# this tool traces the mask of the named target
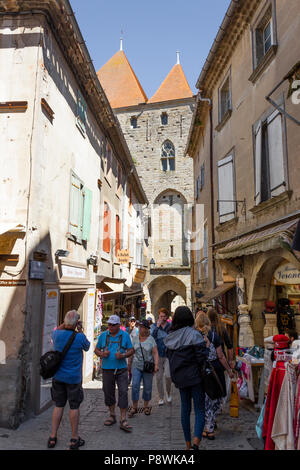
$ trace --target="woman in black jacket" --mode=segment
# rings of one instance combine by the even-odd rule
[[[202,380],[200,371],[203,363],[208,356],[208,350],[202,334],[193,328],[194,320],[192,313],[188,307],[183,306],[177,308],[174,315],[170,332],[164,340],[167,349],[166,352],[170,365],[171,378],[177,388],[179,388],[181,399],[181,422],[185,438],[187,449],[198,449],[202,436],[205,420],[205,395],[201,384]],[[192,405],[192,398],[194,403],[195,419],[195,426],[193,446],[191,445],[191,438],[190,417]]]

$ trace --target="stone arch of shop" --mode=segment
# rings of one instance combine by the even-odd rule
[[[259,258],[254,269],[249,283],[248,294],[248,303],[252,316],[252,323],[254,334],[256,344],[263,346],[263,331],[264,323],[262,317],[262,313],[265,307],[265,300],[276,300],[272,298],[272,288],[271,284],[272,278],[277,267],[284,261],[291,263],[299,269],[300,264],[292,254],[286,250],[282,249],[280,250],[274,250],[271,255],[270,252],[262,254]]]
[[[186,304],[187,296],[186,287],[184,283],[179,279],[174,276],[157,276],[149,285],[149,292],[151,300],[152,312],[156,317],[158,309],[164,307],[170,310],[171,304],[175,297],[179,295],[184,301]]]

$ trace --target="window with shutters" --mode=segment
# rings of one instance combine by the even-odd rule
[[[121,226],[120,219],[119,215],[116,215],[116,233],[115,250],[115,254],[117,257],[118,250],[122,249],[121,248]]]
[[[276,9],[276,4],[275,0],[269,0],[264,7],[255,21],[252,28],[253,60],[253,69],[254,71],[250,78],[251,82],[255,82],[258,77],[276,53],[277,49],[277,39],[276,16],[275,7]]]
[[[258,122],[254,127],[254,138],[255,168],[255,204],[257,205],[275,196],[279,195],[286,190],[285,164],[283,130],[283,119],[281,113],[276,110],[265,119]]]
[[[223,120],[230,117],[231,112],[232,108],[231,89],[231,78],[230,71],[229,71],[222,84],[219,90],[219,123],[222,123]]]
[[[122,192],[122,168],[120,164],[118,162],[117,167],[117,176],[116,180],[117,184],[117,192],[118,196],[121,196]]]
[[[90,237],[92,202],[92,191],[88,189],[80,179],[72,172],[71,175],[70,202],[69,228],[69,232],[73,240],[78,242],[89,241]]]
[[[76,121],[77,125],[83,134],[87,133],[86,132],[86,123],[87,105],[80,91],[78,89],[77,96],[77,112]]]
[[[104,211],[103,232],[103,250],[104,252],[109,254],[111,250],[111,211],[109,206],[107,202],[104,202]]]
[[[234,171],[234,167],[233,152],[230,155],[218,162],[218,204],[217,204],[219,216],[219,220],[220,224],[228,221],[234,218],[236,214],[235,187]]]
[[[112,171],[113,163],[113,155],[112,150],[109,144],[107,144],[106,155],[105,163],[106,163],[105,173],[105,177],[110,186],[112,185],[112,177],[113,169]]]
[[[163,143],[162,147],[161,156],[161,169],[164,171],[175,171],[175,148],[172,142],[168,140]]]

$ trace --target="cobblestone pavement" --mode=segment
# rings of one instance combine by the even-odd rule
[[[152,404],[152,414],[146,417],[142,412],[136,415],[130,421],[134,431],[130,434],[119,429],[119,420],[112,427],[105,427],[103,423],[108,414],[104,402],[104,398],[100,381],[94,381],[85,385],[85,399],[80,409],[81,413],[79,433],[81,437],[85,439],[86,443],[82,450],[185,450],[185,444],[180,421],[180,400],[178,391],[173,387],[173,401],[171,405],[167,404],[158,408],[158,400],[155,382]],[[261,445],[255,433],[255,425],[259,414],[251,407],[240,406],[239,413],[239,418],[230,418],[228,405],[218,420],[218,427],[215,441],[203,440],[199,448],[209,450],[249,450],[260,449]],[[41,450],[45,449],[50,430],[52,407],[42,414],[25,422],[16,430],[11,430],[0,428],[0,450]],[[55,449],[62,450],[67,449],[71,435],[68,414],[68,406],[66,408],[58,434],[58,441]],[[190,419],[193,427],[193,413]]]

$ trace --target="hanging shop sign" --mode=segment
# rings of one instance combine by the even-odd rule
[[[135,283],[143,283],[145,279],[146,274],[146,270],[144,269],[136,269],[135,274],[133,281]]]
[[[278,267],[274,274],[273,280],[275,284],[279,283],[280,284],[287,284],[291,285],[300,284],[300,271],[293,266],[293,265],[289,263],[286,263]]]
[[[130,260],[130,254],[128,249],[117,250],[117,259],[120,264],[128,264]]]

